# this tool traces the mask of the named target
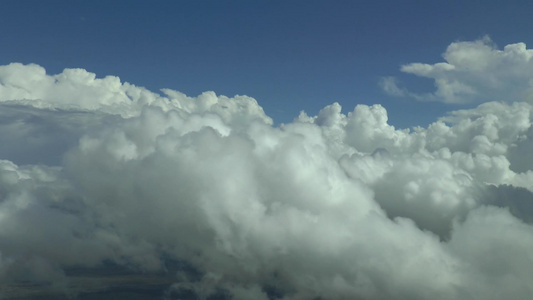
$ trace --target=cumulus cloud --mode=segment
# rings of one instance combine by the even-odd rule
[[[436,90],[432,93],[418,93],[401,86],[398,79],[391,77],[383,77],[380,84],[384,91],[391,96],[408,97],[423,101],[438,101],[448,103],[465,103],[495,101],[525,101],[532,103],[533,97],[533,50],[527,48],[525,43],[508,44],[501,51],[487,36],[482,39],[474,41],[455,42],[449,45],[443,55],[445,61],[433,64],[421,63],[410,63],[401,67],[402,72],[433,80]]]
[[[387,110],[380,105],[359,105],[345,115],[337,102],[324,108],[314,117],[302,112],[293,122],[274,127],[255,99],[245,96],[226,97],[207,92],[194,98],[165,88],[161,95],[108,76],[102,79],[84,70],[68,70],[56,75],[48,75],[41,66],[14,64],[0,67],[1,106],[0,181],[0,287],[4,297],[21,298],[23,293],[13,287],[28,282],[51,287],[57,293],[88,292],[89,286],[73,274],[73,269],[92,270],[119,267],[130,273],[172,280],[161,298],[288,299],[526,299],[533,291],[533,261],[529,252],[533,244],[533,164],[530,156],[532,133],[532,105],[526,102],[489,102],[472,109],[455,111],[426,127],[400,131],[388,123]]]

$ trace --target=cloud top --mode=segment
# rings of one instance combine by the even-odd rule
[[[384,91],[391,96],[408,97],[423,101],[435,101],[460,104],[476,102],[499,101],[526,101],[532,104],[533,98],[533,50],[527,48],[525,43],[508,44],[500,51],[487,36],[482,39],[474,41],[455,42],[449,45],[443,55],[445,61],[433,64],[419,63],[410,63],[401,67],[402,72],[433,80],[436,90],[432,93],[421,93],[413,92],[406,88],[400,86],[397,79],[393,77],[382,78],[381,85]]]

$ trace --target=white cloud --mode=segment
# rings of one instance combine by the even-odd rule
[[[208,92],[194,98],[166,89],[163,96],[115,79],[97,79],[82,69],[48,76],[40,66],[14,65],[0,67],[0,83],[6,92],[2,99],[0,182],[0,286],[23,280],[56,284],[60,290],[74,285],[66,270],[73,266],[95,267],[107,261],[146,272],[165,269],[168,258],[190,264],[202,272],[198,280],[176,275],[176,283],[168,292],[169,299],[179,289],[188,289],[205,298],[222,289],[237,299],[267,299],[277,293],[285,299],[333,298],[338,299],[525,299],[533,292],[533,262],[530,257],[533,211],[527,201],[533,199],[533,166],[530,158],[532,106],[525,102],[489,102],[472,109],[453,112],[427,127],[401,131],[388,124],[387,111],[380,105],[359,105],[345,115],[337,102],[324,108],[315,117],[303,113],[292,123],[275,127],[254,99],[244,96],[229,98]]]
[[[392,96],[408,97],[423,101],[438,101],[448,103],[462,103],[496,101],[527,101],[531,103],[533,99],[533,50],[527,49],[524,43],[508,44],[500,51],[489,38],[485,38],[476,41],[456,42],[450,44],[443,55],[445,61],[433,64],[419,63],[411,63],[401,67],[402,72],[434,80],[436,90],[432,93],[418,93],[399,86],[398,79],[391,77],[382,78],[381,85],[386,93]]]
[[[195,98],[188,97],[182,93],[168,89],[161,90],[168,97],[164,97],[141,87],[137,87],[128,83],[121,83],[119,78],[115,76],[107,76],[103,78],[96,78],[95,74],[82,69],[65,69],[62,73],[49,76],[43,68],[35,64],[25,65],[18,63],[14,63],[4,66],[0,66],[0,103],[12,105],[23,105],[42,109],[61,110],[95,111],[127,117],[138,116],[144,106],[152,106],[159,107],[165,111],[173,110],[179,113],[195,114],[215,113],[227,122],[234,124],[256,120],[272,125],[272,120],[264,114],[263,110],[252,97],[238,96],[234,98],[218,96],[213,92],[206,92]]]

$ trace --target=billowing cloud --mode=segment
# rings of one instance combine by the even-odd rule
[[[381,85],[384,91],[391,96],[408,97],[423,101],[438,101],[448,103],[464,103],[494,101],[527,101],[532,104],[533,97],[533,50],[527,49],[524,43],[508,44],[500,51],[488,37],[475,41],[455,42],[450,44],[443,55],[445,61],[433,64],[419,63],[410,63],[401,67],[402,72],[433,80],[436,90],[432,93],[418,93],[401,86],[395,77],[384,77],[381,81]]]
[[[398,130],[388,123],[387,110],[380,105],[359,105],[345,115],[337,102],[322,109],[316,117],[302,112],[293,122],[275,127],[254,99],[242,95],[230,98],[207,92],[195,98],[167,89],[158,94],[111,77],[100,79],[84,70],[67,70],[57,75],[47,75],[41,66],[14,64],[0,67],[1,108],[0,217],[0,292],[7,298],[28,297],[30,286],[34,292],[73,295],[98,290],[89,278],[100,282],[100,290],[132,281],[150,286],[166,284],[162,298],[287,299],[526,299],[533,291],[533,261],[529,252],[533,244],[533,162],[530,156],[532,133],[531,103],[488,102],[472,109],[455,111],[424,128]],[[127,275],[108,275],[116,267]]]

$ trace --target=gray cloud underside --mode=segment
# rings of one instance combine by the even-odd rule
[[[57,75],[49,75],[38,65],[13,64],[0,67],[0,230],[0,292],[13,298],[25,296],[16,290],[21,284],[42,285],[66,296],[80,283],[69,272],[72,268],[97,269],[108,263],[142,274],[164,274],[175,282],[162,297],[170,299],[180,291],[188,290],[203,300],[214,294],[236,299],[329,299],[527,299],[533,292],[533,209],[532,106],[527,102],[487,102],[473,109],[456,111],[426,127],[400,131],[387,123],[387,112],[381,105],[359,105],[345,115],[337,102],[322,109],[316,117],[302,113],[292,123],[275,127],[254,99],[244,96],[229,98],[208,92],[193,98],[168,89],[160,95],[110,77],[100,78],[82,69],[68,69]],[[168,261],[184,262],[196,271],[196,278],[181,268],[169,268]]]

